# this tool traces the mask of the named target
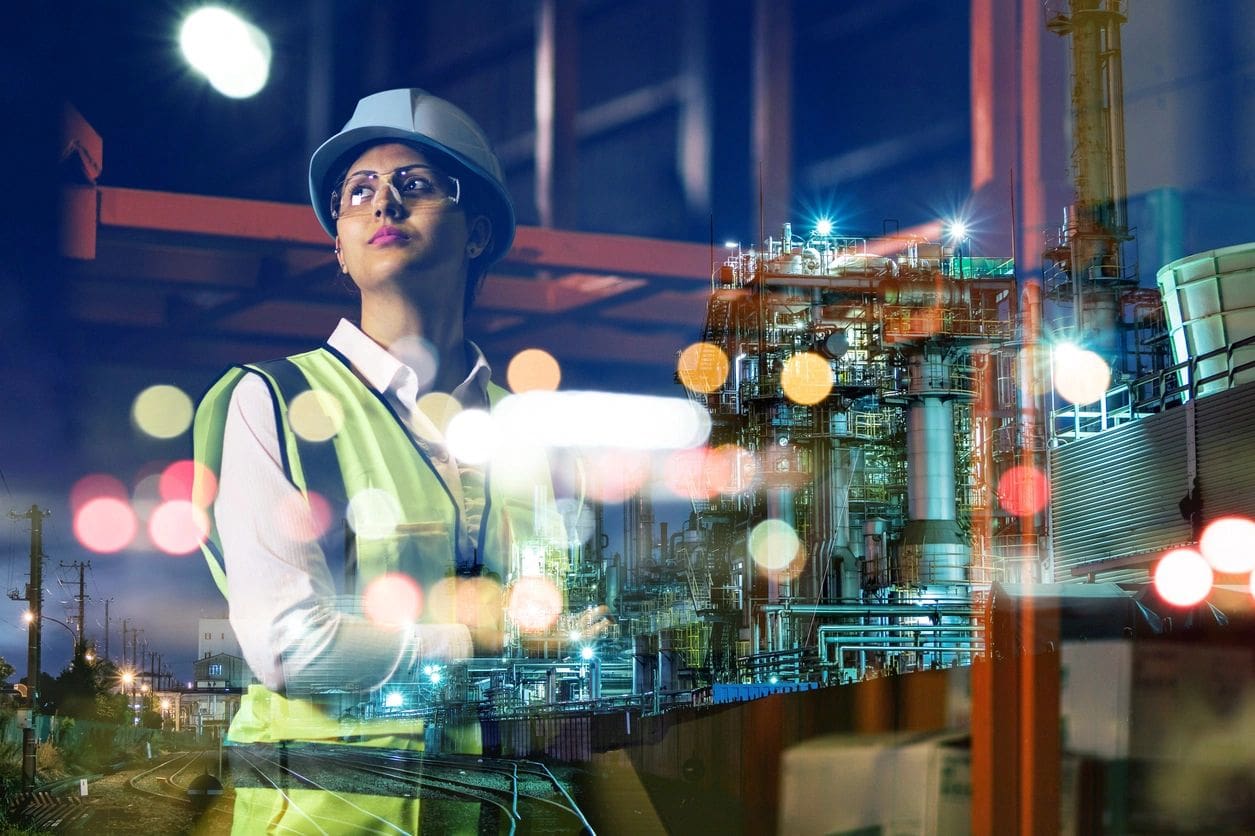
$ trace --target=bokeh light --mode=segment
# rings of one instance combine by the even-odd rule
[[[310,442],[321,442],[331,439],[340,431],[344,422],[344,410],[336,396],[324,390],[310,389],[297,395],[288,406],[288,415],[289,423],[294,433]]]
[[[487,411],[476,409],[468,409],[460,412],[450,420],[446,432],[446,439],[450,450],[459,461],[475,464],[481,464],[490,460],[500,443],[500,432],[492,416]]]
[[[370,581],[363,592],[362,601],[364,613],[369,620],[378,624],[390,626],[405,626],[415,623],[421,615],[423,603],[422,590],[413,579],[406,575],[398,573],[386,573]]]
[[[305,543],[314,542],[323,536],[330,527],[332,518],[331,506],[327,499],[317,492],[310,490],[307,497],[294,489],[279,501],[274,518],[276,526],[281,535],[294,542]]]
[[[429,613],[433,621],[444,623],[461,623],[474,630],[482,625],[499,626],[502,609],[502,586],[488,578],[464,578],[450,577],[437,582],[429,592]]]
[[[544,577],[523,577],[516,581],[510,589],[506,609],[510,618],[523,632],[536,633],[548,630],[557,620],[562,609],[562,595],[553,582]]]
[[[607,503],[621,502],[637,493],[649,478],[650,464],[648,456],[641,451],[631,450],[600,450],[592,452],[585,457],[586,490],[589,497],[598,502]]]
[[[531,391],[553,391],[558,388],[561,378],[560,366],[555,358],[543,349],[524,349],[513,357],[507,368],[507,381],[510,389],[516,393]]]
[[[1219,518],[1207,525],[1200,538],[1200,550],[1202,555],[1216,571],[1230,573],[1245,573],[1255,570],[1255,521],[1246,518],[1233,516]]]
[[[441,392],[432,391],[419,398],[416,405],[417,409],[426,416],[441,433],[447,432],[449,423],[463,408],[460,402],[451,395]]]
[[[794,402],[803,405],[812,405],[823,401],[831,392],[834,381],[833,373],[831,367],[826,359],[813,352],[802,352],[786,358],[781,374],[781,386],[786,396]]]
[[[1028,516],[1039,513],[1044,510],[1049,502],[1050,494],[1049,481],[1042,471],[1031,465],[1017,465],[1008,469],[999,477],[997,491],[998,500],[1003,509],[1016,516]]]
[[[208,508],[215,498],[217,489],[217,479],[211,470],[203,464],[192,460],[179,460],[168,465],[158,477],[158,492],[161,500],[166,501],[177,500],[190,501],[202,508]]]
[[[1073,404],[1089,404],[1102,397],[1110,385],[1111,371],[1105,360],[1095,352],[1066,343],[1054,346],[1054,386],[1059,395]]]
[[[668,455],[663,465],[662,479],[667,488],[678,497],[694,500],[710,499],[719,494],[729,495],[743,492],[753,485],[758,469],[753,454],[734,444],[724,444],[712,449],[702,448],[676,451]]]
[[[189,14],[181,27],[179,37],[180,47],[188,63],[204,76],[217,91],[230,98],[247,98],[259,92],[267,82],[272,52],[268,37],[260,29],[228,10],[206,5]]]
[[[115,553],[127,547],[134,539],[138,529],[138,520],[128,501],[111,495],[106,495],[87,500],[78,507],[73,516],[73,529],[76,539],[84,548],[97,553]]]
[[[360,491],[349,500],[346,517],[348,524],[360,539],[380,539],[393,535],[401,519],[401,506],[396,496],[382,489],[371,488]]]
[[[800,539],[793,528],[787,522],[777,519],[767,519],[757,525],[751,530],[748,540],[748,549],[753,562],[762,570],[773,572],[788,569],[803,553]]]
[[[1183,607],[1193,606],[1203,600],[1210,592],[1214,579],[1213,571],[1199,552],[1188,548],[1178,548],[1165,554],[1154,569],[1154,585],[1160,597],[1171,604]]]
[[[121,480],[109,475],[97,473],[85,476],[76,481],[69,493],[69,505],[72,514],[77,514],[81,507],[92,500],[104,497],[111,497],[125,502],[129,497],[129,493]]]
[[[210,526],[206,512],[189,501],[181,500],[165,501],[157,506],[149,517],[148,530],[149,539],[156,548],[165,553],[172,555],[185,555],[197,550],[208,535]]]
[[[138,517],[143,520],[149,519],[156,508],[163,500],[161,493],[161,477],[164,467],[154,472],[147,472],[149,465],[140,470],[143,474],[135,484],[131,494],[131,505]]]
[[[721,388],[727,379],[730,367],[728,357],[720,347],[709,343],[700,342],[688,346],[680,353],[677,364],[677,372],[682,384],[694,392],[709,394]]]
[[[145,433],[155,438],[162,439],[174,438],[186,432],[192,421],[194,409],[191,398],[178,387],[165,384],[159,384],[148,387],[138,394],[132,404],[132,418],[136,426]]]

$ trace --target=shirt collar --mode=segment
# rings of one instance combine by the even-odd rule
[[[411,405],[418,395],[417,376],[414,371],[364,333],[359,327],[345,319],[341,319],[331,336],[327,339],[327,344],[348,359],[370,387],[381,393],[393,390]],[[487,386],[491,376],[491,369],[481,349],[474,343],[467,339],[466,348],[470,371],[467,378],[450,393],[466,407],[486,408],[489,404]]]

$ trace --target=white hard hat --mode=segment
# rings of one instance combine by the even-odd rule
[[[505,254],[512,244],[515,228],[515,213],[504,179],[502,167],[482,130],[470,116],[454,105],[421,89],[409,88],[384,91],[360,99],[353,115],[340,132],[324,142],[311,157],[309,172],[311,202],[322,227],[334,238],[335,222],[331,216],[329,196],[336,184],[329,182],[349,160],[343,159],[364,145],[391,140],[428,148],[451,158],[485,187],[478,190],[487,200],[488,205],[482,207],[492,223],[491,247],[479,259],[484,268]]]

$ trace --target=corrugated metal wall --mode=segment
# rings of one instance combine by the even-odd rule
[[[1074,581],[1073,569],[1093,562],[1166,548],[1192,540],[1189,524],[1181,515],[1178,504],[1188,491],[1186,408],[1178,407],[1094,437],[1051,450],[1051,472],[1055,581]],[[1255,383],[1195,400],[1198,469],[1205,519],[1231,514],[1255,515]],[[1146,567],[1103,573],[1102,581],[1146,580],[1149,574]]]

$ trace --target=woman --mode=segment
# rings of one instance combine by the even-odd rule
[[[230,618],[246,660],[261,683],[250,687],[228,733],[234,743],[353,740],[368,745],[422,747],[422,727],[387,710],[389,694],[416,698],[423,669],[477,652],[498,653],[501,639],[501,584],[509,579],[511,547],[545,535],[534,530],[535,504],[550,505],[552,497],[542,459],[534,457],[494,476],[449,454],[435,420],[417,405],[427,391],[448,393],[462,409],[487,409],[503,395],[479,349],[463,333],[463,319],[489,266],[508,251],[514,235],[514,213],[499,164],[481,130],[462,110],[421,90],[399,88],[363,98],[345,128],[317,149],[310,162],[310,195],[318,220],[333,239],[339,267],[361,291],[360,327],[343,319],[325,345],[305,354],[231,369],[209,390],[196,413],[196,456],[219,481],[211,535],[204,548],[213,575],[230,603]],[[449,746],[477,751],[476,725],[467,722],[460,737]],[[479,606],[458,610],[447,602],[468,592]],[[330,525],[320,518],[321,509],[330,509]]]

